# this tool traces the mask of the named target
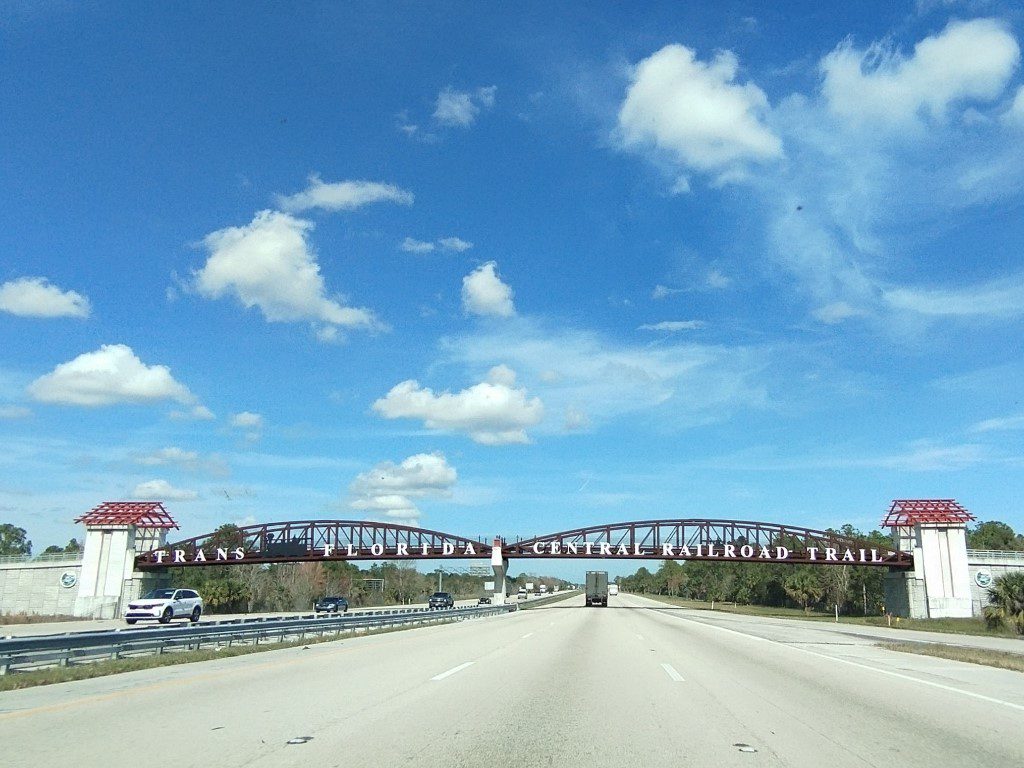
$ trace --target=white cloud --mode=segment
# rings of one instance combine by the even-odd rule
[[[417,520],[421,514],[413,499],[433,497],[450,497],[457,478],[456,469],[448,464],[444,455],[439,453],[412,455],[398,464],[388,461],[379,463],[369,471],[359,474],[352,483],[349,490],[353,497],[350,506],[355,509],[383,513],[386,517],[404,520]]]
[[[264,420],[261,414],[245,411],[234,414],[230,417],[229,423],[232,428],[244,431],[244,439],[250,443],[258,442],[261,438],[264,425]]]
[[[120,345],[104,345],[97,351],[83,354],[68,362],[60,364],[50,373],[35,380],[28,388],[29,394],[39,402],[87,406],[103,406],[121,403],[146,403],[169,399],[189,405],[196,400],[186,387],[175,380],[168,367],[160,365],[146,366],[134,353],[129,346]]]
[[[905,57],[886,43],[876,42],[865,50],[857,50],[848,40],[822,59],[821,68],[824,77],[823,92],[831,111],[853,123],[906,125],[925,113],[935,120],[944,120],[952,103],[967,100],[990,102],[1000,95],[1019,63],[1020,51],[1014,38],[999,21],[992,19],[975,19],[967,22],[953,21],[938,35],[927,37],[916,44],[912,57]]]
[[[373,405],[373,410],[388,419],[407,418],[421,419],[428,429],[455,431],[467,433],[476,443],[491,445],[531,442],[525,430],[540,423],[543,418],[544,408],[540,398],[529,399],[524,388],[515,388],[515,372],[506,366],[502,365],[491,369],[487,380],[454,394],[447,392],[436,395],[431,389],[421,387],[417,381],[409,380],[399,383]]]
[[[468,128],[474,123],[482,108],[492,108],[495,102],[496,86],[480,87],[474,92],[461,92],[448,87],[440,92],[437,97],[433,116],[439,123],[453,127]]]
[[[241,429],[262,429],[264,422],[261,414],[245,411],[231,415],[230,426]]]
[[[498,277],[496,262],[491,261],[482,265],[463,278],[462,297],[463,309],[469,314],[507,318],[515,315],[512,289]]]
[[[9,420],[27,418],[33,414],[29,408],[22,406],[6,405],[8,406],[0,406],[0,419]]]
[[[892,288],[883,292],[883,300],[893,308],[910,311],[922,315],[936,317],[1017,317],[1024,314],[1024,273],[1009,279],[999,280],[972,287],[949,289]]]
[[[698,320],[687,320],[685,321],[664,321],[653,324],[646,324],[639,326],[638,330],[647,330],[673,332],[688,330],[696,330],[704,327],[706,322]]]
[[[411,237],[406,237],[400,247],[402,251],[420,254],[433,252],[436,246],[433,243],[417,240]]]
[[[750,161],[768,161],[782,156],[782,142],[761,119],[768,110],[768,101],[763,91],[752,83],[738,84],[734,82],[739,66],[735,54],[721,50],[710,63],[700,61],[693,50],[682,45],[674,44],[666,46],[634,66],[632,80],[618,115],[619,136],[624,147],[633,149],[653,146],[687,168],[705,172],[725,172]]]
[[[340,299],[328,298],[316,256],[308,241],[308,235],[313,226],[312,222],[295,218],[285,213],[267,210],[258,213],[249,225],[222,229],[207,235],[203,242],[210,255],[206,265],[195,274],[195,288],[203,297],[214,299],[233,294],[246,308],[258,307],[269,322],[311,321],[333,327],[377,329],[382,327],[370,310],[344,306]]]
[[[140,483],[134,488],[133,495],[136,499],[172,501],[191,501],[200,498],[196,491],[176,488],[164,479],[155,479]]]
[[[0,285],[0,310],[17,316],[42,318],[71,317],[87,318],[90,314],[91,308],[88,299],[75,291],[63,291],[43,277],[24,277]]]
[[[391,202],[410,206],[414,201],[414,194],[391,184],[360,180],[325,183],[316,174],[309,176],[307,189],[292,195],[276,197],[278,204],[283,210],[293,213],[297,213],[313,209],[319,209],[334,212],[352,210],[368,204],[380,202]]]
[[[197,405],[186,411],[175,410],[168,415],[172,420],[179,421],[204,421],[215,420],[216,416],[209,408],[203,405]]]
[[[474,244],[472,242],[466,241],[458,237],[453,236],[439,239],[438,244],[445,250],[456,252],[463,252],[472,248]]]

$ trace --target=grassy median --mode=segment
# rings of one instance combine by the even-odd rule
[[[940,644],[905,642],[897,643],[880,643],[878,647],[899,652],[916,654],[994,667],[1020,672],[1024,672],[1024,655],[1008,652],[983,649],[969,648]]]

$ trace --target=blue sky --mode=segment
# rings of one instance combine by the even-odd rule
[[[526,536],[595,523],[658,517],[728,517],[820,527],[875,527],[892,498],[956,498],[981,519],[1001,519],[1022,531],[1024,144],[1023,13],[1011,2],[900,3],[777,3],[549,5],[265,3],[79,7],[68,2],[6,3],[0,24],[0,519],[27,528],[37,550],[80,534],[71,520],[105,499],[158,498],[193,536],[225,523],[370,516],[473,536]]]

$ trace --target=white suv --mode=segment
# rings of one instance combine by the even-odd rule
[[[166,588],[152,590],[141,598],[130,602],[124,617],[129,626],[140,620],[157,620],[161,623],[167,623],[176,618],[187,618],[194,622],[198,621],[203,611],[203,600],[194,590]]]

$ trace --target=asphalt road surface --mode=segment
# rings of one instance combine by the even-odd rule
[[[511,615],[240,657],[0,694],[0,760],[6,767],[72,764],[77,768],[133,766],[157,760],[181,766],[516,766],[628,767],[681,766],[979,766],[1024,765],[1024,674],[881,650],[871,640],[832,628],[670,608],[635,596],[619,595],[607,609],[584,608],[582,596]]]

